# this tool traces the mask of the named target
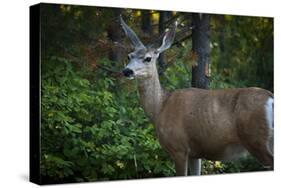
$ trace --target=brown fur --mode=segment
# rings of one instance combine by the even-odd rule
[[[259,159],[263,164],[273,166],[273,156],[267,149],[266,145],[271,134],[266,123],[265,108],[265,104],[269,97],[273,97],[271,93],[265,90],[257,88],[237,89],[207,90],[191,88],[189,89],[183,89],[172,92],[164,101],[160,111],[156,119],[156,127],[158,136],[161,144],[174,158],[181,153],[186,157],[197,158],[204,158],[214,160],[221,160],[228,157],[224,152],[230,146],[237,146],[245,147],[251,153]]]

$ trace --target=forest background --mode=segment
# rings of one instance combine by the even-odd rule
[[[126,80],[120,73],[127,61],[127,55],[132,49],[120,26],[119,15],[122,14],[127,23],[131,26],[145,43],[158,40],[160,35],[177,20],[179,24],[174,45],[159,60],[159,72],[162,85],[169,90],[192,86],[192,67],[196,66],[197,56],[192,49],[192,36],[195,13],[174,12],[151,10],[115,9],[85,6],[57,5],[41,4],[41,46],[42,54],[41,58],[42,92],[42,142],[41,171],[44,183],[76,182],[175,176],[174,165],[168,155],[160,146],[155,134],[154,126],[149,122],[140,105],[136,82]],[[208,15],[210,24],[210,89],[221,88],[254,87],[261,87],[273,91],[273,18],[223,15]],[[217,161],[203,161],[203,174],[214,174],[256,171],[265,170],[255,158],[249,156],[238,161],[225,163]]]

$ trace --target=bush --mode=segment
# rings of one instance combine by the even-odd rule
[[[173,164],[167,155],[162,149],[159,144],[154,133],[153,125],[149,123],[142,109],[139,104],[137,94],[134,87],[127,85],[122,86],[126,91],[116,90],[122,83],[113,77],[106,75],[101,71],[96,71],[90,80],[82,77],[85,71],[78,71],[67,59],[54,57],[45,60],[42,64],[42,157],[41,169],[43,177],[43,181],[68,182],[116,179],[125,179],[150,177],[171,176],[175,174]],[[103,64],[109,63],[104,59]]]

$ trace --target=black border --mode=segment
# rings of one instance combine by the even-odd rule
[[[40,89],[40,62],[41,64],[40,57],[40,4],[30,6],[30,29],[29,33],[30,37],[30,80],[29,79],[30,85],[30,131],[30,152],[29,165],[30,175],[29,180],[34,183],[38,184],[42,184],[41,178],[40,167],[40,131],[41,125],[40,116],[41,118],[40,103],[41,98]]]

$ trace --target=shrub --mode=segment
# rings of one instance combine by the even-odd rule
[[[148,120],[139,104],[137,94],[134,87],[107,75],[102,71],[97,70],[94,74],[91,79],[84,78],[86,72],[78,69],[66,59],[55,57],[45,59],[42,65],[42,155],[41,169],[44,181],[66,182],[87,181],[115,179],[125,179],[150,177],[171,176],[175,174],[173,165],[170,159],[160,146],[154,133],[154,127]],[[122,83],[125,91],[117,90]],[[102,64],[108,63],[105,59]]]

